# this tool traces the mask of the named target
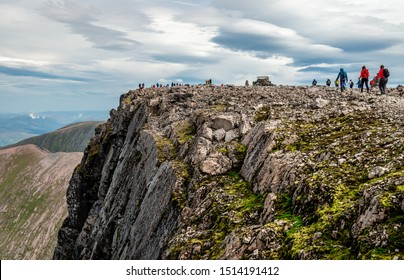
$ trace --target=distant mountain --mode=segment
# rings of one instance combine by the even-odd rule
[[[11,144],[13,143],[17,143],[17,142],[27,138],[36,136],[37,134],[28,133],[24,132],[19,132],[11,131],[9,132],[0,132],[0,148]]]
[[[94,111],[82,112],[76,111],[78,112],[45,112],[37,113],[15,114],[0,114],[0,147],[9,145],[30,137],[36,136],[53,131],[67,125],[74,123],[88,121],[106,121],[108,118],[108,112],[102,111]]]
[[[81,160],[82,153],[48,153],[33,145],[24,146],[0,150],[0,259],[51,259],[56,242],[57,232],[67,214],[67,208],[65,194],[73,170]]]
[[[87,146],[91,138],[95,132],[95,128],[103,122],[82,122],[66,126],[55,131],[44,134],[26,139],[19,142],[10,146],[14,147],[29,144],[33,144],[37,146],[42,149],[52,152],[83,152]]]

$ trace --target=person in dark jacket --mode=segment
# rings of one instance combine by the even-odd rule
[[[379,79],[379,88],[382,95],[386,94],[386,87],[388,80],[388,78],[384,76],[384,65],[382,65],[381,64],[380,69],[376,77],[377,78]]]
[[[363,92],[363,88],[364,84],[366,85],[367,93],[369,93],[369,86],[368,81],[369,83],[369,77],[370,75],[368,70],[365,65],[364,67],[363,65],[361,72],[360,71],[361,85],[361,93]]]
[[[337,76],[336,80],[340,79],[340,85],[341,91],[342,93],[345,89],[345,86],[346,82],[348,79],[347,73],[345,72],[343,68],[340,68],[340,71]]]

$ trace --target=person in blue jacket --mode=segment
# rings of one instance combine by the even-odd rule
[[[340,85],[341,91],[342,93],[345,89],[345,86],[346,82],[348,79],[347,73],[345,72],[343,68],[340,68],[340,70],[336,79],[336,80],[340,79]]]

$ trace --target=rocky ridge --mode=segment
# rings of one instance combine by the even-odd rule
[[[278,86],[264,87],[199,86],[147,89],[131,91],[121,96],[119,109],[111,111],[109,121],[98,128],[71,180],[67,194],[69,214],[60,231],[54,259],[404,259],[404,111],[403,86],[390,90],[387,97],[360,93],[356,90],[341,94],[335,88]]]

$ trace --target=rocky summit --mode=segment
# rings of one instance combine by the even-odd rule
[[[58,243],[54,253],[54,259],[404,259],[404,87],[389,89],[388,95],[366,94],[353,90],[342,93],[334,88],[280,86],[252,87],[200,85],[143,89],[131,91],[121,96],[119,108],[111,111],[109,121],[99,126],[71,180],[67,193],[68,215],[58,234]]]

